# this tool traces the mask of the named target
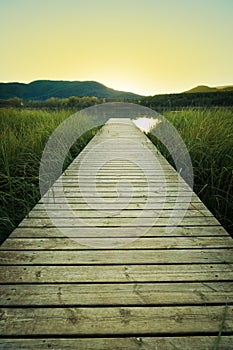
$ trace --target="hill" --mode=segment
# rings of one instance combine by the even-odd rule
[[[212,87],[207,86],[203,85],[199,85],[199,86],[193,88],[187,91],[184,92],[187,93],[206,93],[211,92],[228,91],[233,91],[233,86],[228,86]]]
[[[233,91],[233,85],[229,85],[231,86],[218,86],[217,89],[221,91]]]
[[[168,109],[177,109],[188,107],[226,107],[233,106],[233,89],[230,91],[226,91],[222,89],[216,90],[218,91],[204,93],[204,92],[183,93],[175,94],[168,94],[151,96],[143,98],[140,101],[141,104],[149,107],[155,109],[163,108]]]
[[[120,91],[109,88],[104,85],[94,81],[62,81],[42,80],[38,80],[27,84],[25,83],[0,83],[0,99],[4,100],[9,99],[15,97],[21,98],[24,100],[44,100],[48,99],[52,97],[59,98],[66,98],[72,96],[76,96],[80,97],[87,96],[94,96],[99,98],[118,99],[136,99],[142,97],[142,96],[129,92]]]

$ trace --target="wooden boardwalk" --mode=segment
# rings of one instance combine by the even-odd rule
[[[178,175],[158,152],[149,140],[130,120],[110,119],[54,185],[54,189],[60,193],[55,199],[51,196],[51,201],[41,200],[1,246],[0,257],[0,289],[1,299],[0,322],[0,349],[76,349],[89,350],[180,349],[185,350],[214,349],[216,340],[220,340],[218,349],[233,349],[233,240],[206,208],[196,195],[192,193],[192,200],[184,217],[173,231],[169,232],[166,227],[170,225],[170,217],[175,205],[178,188]],[[184,181],[180,191],[178,217],[186,205],[191,191]],[[149,195],[147,189],[147,179],[142,170],[153,176]],[[134,146],[134,141],[145,148],[145,154],[140,155]],[[78,172],[83,163],[84,179],[80,186]],[[97,190],[103,201],[96,199],[96,194],[93,190],[93,180],[97,183]],[[153,155],[157,169],[150,159],[148,148]],[[65,197],[72,209],[72,216],[65,202]],[[59,192],[62,181],[64,192]],[[161,180],[164,175],[166,187]],[[96,211],[96,202],[101,211]],[[94,155],[87,156],[94,149]],[[126,149],[125,141],[130,145]],[[83,190],[87,199],[83,198]]]

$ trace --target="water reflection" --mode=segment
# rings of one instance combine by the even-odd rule
[[[146,133],[150,132],[151,130],[152,129],[161,122],[161,120],[153,118],[145,117],[140,117],[139,119],[133,120],[134,124],[142,131]]]

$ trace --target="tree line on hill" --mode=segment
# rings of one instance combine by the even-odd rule
[[[74,109],[79,110],[98,104],[115,101],[137,103],[153,109],[172,109],[188,107],[226,107],[233,106],[233,91],[218,91],[220,92],[192,93],[166,94],[139,98],[134,100],[125,98],[113,99],[84,96],[84,97],[73,96],[66,98],[56,98],[52,97],[46,100],[25,100],[15,97],[5,100],[0,100],[0,108],[4,108],[11,107],[15,108],[46,109]]]
[[[226,107],[233,106],[233,91],[221,91],[217,92],[211,92],[187,93],[171,94],[161,95],[157,95],[141,99],[140,103],[145,106],[149,107],[153,109],[160,108],[165,108],[172,109],[186,107]]]
[[[29,100],[29,101],[16,97],[5,100],[0,100],[0,107],[3,108],[11,107],[18,108],[42,109],[83,109],[96,104],[106,103],[106,98],[98,98],[94,96],[92,97],[82,97],[72,96],[68,98],[56,98],[52,97],[46,100],[37,101],[35,100]]]

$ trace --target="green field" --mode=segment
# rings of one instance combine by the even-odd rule
[[[5,109],[0,109],[0,223],[0,239],[2,240],[13,230],[39,199],[38,175],[40,160],[44,147],[51,133],[61,122],[71,115],[71,111],[67,110],[54,111]],[[188,109],[175,113],[166,111],[164,114],[167,119],[172,122],[180,133],[186,144],[192,159],[195,177],[195,191],[212,212],[231,233],[233,226],[232,214],[233,204],[233,183],[232,179],[233,167],[233,132],[232,127],[233,109],[217,108],[215,109]],[[93,130],[81,137],[67,157],[66,166],[72,160],[87,143],[97,130]],[[165,148],[158,144],[159,148],[168,160],[172,162]],[[156,145],[158,142],[153,140]]]

